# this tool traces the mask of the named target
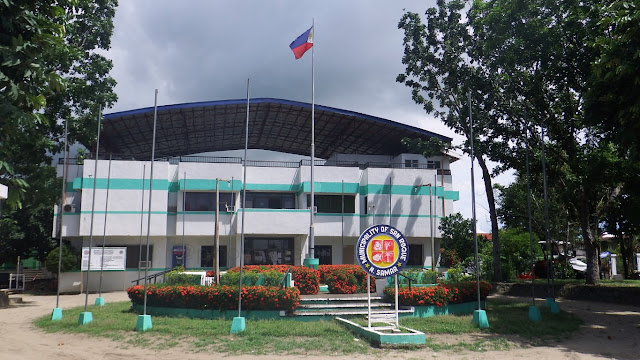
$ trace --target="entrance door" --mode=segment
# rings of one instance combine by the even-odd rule
[[[315,257],[319,259],[319,265],[331,265],[332,263],[332,246],[320,245],[316,246],[315,247]]]
[[[345,245],[343,248],[343,264],[354,264],[355,254],[355,246],[353,245]]]

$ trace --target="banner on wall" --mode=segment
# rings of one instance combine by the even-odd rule
[[[103,256],[103,247],[93,247],[91,253],[91,264],[90,269],[91,271],[107,270],[125,270],[126,266],[126,247],[104,247],[104,257]],[[89,259],[89,247],[82,247],[82,254],[81,271],[87,271]],[[104,258],[104,267],[102,267],[102,262]]]

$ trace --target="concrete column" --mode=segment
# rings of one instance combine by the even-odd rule
[[[612,253],[611,256],[610,260],[611,268],[611,275],[612,279],[616,274],[617,276],[617,255]]]

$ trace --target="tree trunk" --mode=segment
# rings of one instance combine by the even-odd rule
[[[493,257],[493,280],[498,282],[503,280],[501,268],[499,232],[495,200],[490,173],[486,164],[482,156],[475,156],[482,170],[484,183],[488,201],[492,231]]]
[[[598,285],[600,283],[599,270],[599,259],[597,247],[595,242],[596,240],[591,232],[591,229],[589,225],[589,209],[584,188],[581,187],[578,192],[578,208],[581,228],[581,232],[583,237],[586,255],[587,270],[585,275],[586,279],[586,284]]]

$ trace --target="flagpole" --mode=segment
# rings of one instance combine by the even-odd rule
[[[84,312],[81,313],[79,317],[79,324],[84,325],[92,322],[92,313],[88,311],[88,301],[89,275],[91,267],[91,260],[93,240],[93,229],[95,206],[96,185],[97,177],[97,172],[99,156],[100,138],[102,113],[101,105],[99,106],[98,121],[97,140],[96,147],[93,178],[92,204],[91,207],[90,230],[90,234],[88,256],[87,270],[85,278],[85,297]]]
[[[149,182],[150,182],[149,191],[148,211],[147,222],[146,246],[145,267],[144,287],[143,314],[138,316],[136,327],[136,331],[145,331],[152,328],[151,316],[147,314],[147,292],[148,286],[149,256],[151,217],[151,212],[153,188],[153,172],[155,153],[156,134],[157,114],[157,106],[158,90],[155,88],[154,101],[154,108],[153,127],[151,160]]]
[[[239,268],[238,301],[238,316],[233,318],[230,333],[232,334],[244,332],[246,327],[245,318],[241,316],[242,307],[242,280],[244,253],[245,226],[246,188],[246,170],[248,145],[249,123],[249,119],[250,99],[249,95],[250,83],[250,79],[247,79],[247,93],[246,114],[245,137],[245,144],[243,161],[242,200],[242,216],[241,233],[238,264]]]
[[[311,125],[311,168],[310,199],[310,219],[309,242],[309,258],[314,260],[315,256],[314,222],[314,207],[315,209],[314,200],[314,174],[315,152],[315,77],[314,64],[315,42],[315,18],[312,21],[312,37],[314,44],[312,47],[312,102]]]

